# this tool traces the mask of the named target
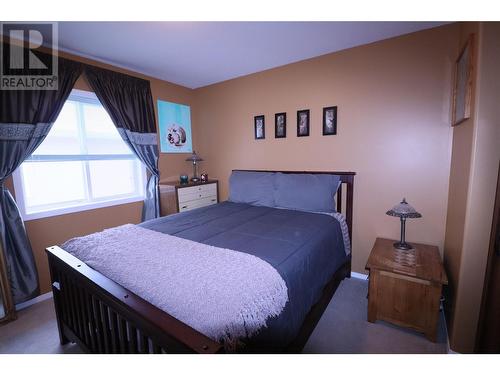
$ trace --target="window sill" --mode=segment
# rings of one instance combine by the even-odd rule
[[[78,212],[91,210],[125,204],[144,201],[145,198],[141,196],[136,196],[134,197],[122,198],[97,202],[88,203],[79,205],[75,205],[62,208],[57,208],[49,210],[27,213],[20,213],[24,221],[27,221],[56,216]]]

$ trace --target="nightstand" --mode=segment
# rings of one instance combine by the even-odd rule
[[[444,268],[442,264],[438,248],[434,246],[412,243],[413,249],[409,250],[399,250],[393,247],[394,240],[377,238],[370,254],[366,267],[369,272],[368,321],[373,322],[379,319],[401,326],[411,328],[423,333],[430,340],[435,342],[442,286],[448,282]]]
[[[206,182],[190,182],[185,184],[181,184],[178,182],[161,182],[159,185],[160,197],[161,215],[163,216],[178,212],[182,212],[218,203],[218,180],[209,180]]]

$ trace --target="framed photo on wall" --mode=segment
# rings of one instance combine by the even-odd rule
[[[336,135],[337,133],[337,106],[333,106],[331,107],[327,107],[323,108],[323,135]]]
[[[286,113],[276,113],[275,116],[275,138],[286,138]]]
[[[159,100],[157,101],[158,111],[158,115],[160,138],[160,151],[164,153],[192,153],[192,140],[191,125],[190,106]]]
[[[310,130],[310,111],[308,110],[300,110],[298,111],[297,112],[297,137],[309,136]]]
[[[264,115],[254,116],[254,131],[255,139],[265,139],[265,119]]]
[[[470,117],[470,110],[472,94],[473,46],[473,35],[471,35],[465,45],[462,49],[458,58],[455,64],[455,69],[453,93],[452,116],[452,126],[456,126]]]

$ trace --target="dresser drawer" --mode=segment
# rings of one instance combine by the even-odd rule
[[[211,196],[199,199],[182,202],[179,199],[179,212],[181,212],[188,211],[193,209],[202,207],[212,205],[217,203],[217,195],[213,195]]]
[[[205,183],[196,183],[190,182],[185,184],[181,184],[176,181],[166,181],[159,184],[161,209],[161,215],[168,215],[178,212],[182,212],[218,203],[218,184],[217,180],[210,180]]]
[[[193,186],[191,187],[179,188],[177,191],[178,196],[179,206],[183,203],[189,202],[190,201],[208,198],[213,196],[217,196],[217,188],[215,183],[210,184]]]

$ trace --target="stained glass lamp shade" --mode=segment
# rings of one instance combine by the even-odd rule
[[[193,176],[191,179],[191,181],[195,182],[199,181],[199,178],[197,174],[197,163],[204,160],[199,156],[197,155],[195,151],[193,151],[192,155],[185,160],[193,163]]]
[[[401,225],[401,236],[399,242],[394,243],[394,247],[400,249],[407,250],[412,249],[412,246],[405,241],[405,227],[407,218],[419,218],[423,216],[415,210],[412,206],[407,203],[405,197],[401,202],[385,213],[390,216],[400,217]]]

